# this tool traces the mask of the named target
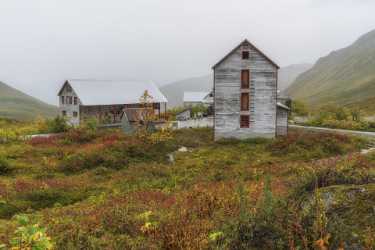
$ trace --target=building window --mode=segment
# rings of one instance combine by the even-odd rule
[[[249,115],[241,115],[240,118],[240,127],[243,128],[249,128]]]
[[[243,51],[242,54],[242,59],[245,60],[249,59],[249,51]]]
[[[241,111],[249,111],[249,93],[241,93]]]
[[[248,70],[242,70],[241,73],[241,88],[244,89],[248,89],[250,85],[250,71]]]
[[[72,97],[70,96],[65,97],[67,98],[67,104],[72,104]]]
[[[61,103],[64,104],[65,104],[65,97],[63,96],[61,96]]]
[[[62,111],[62,115],[64,118],[67,114],[67,113],[64,109],[64,111]]]
[[[74,111],[73,113],[73,117],[78,117],[78,112]]]
[[[66,86],[66,91],[68,92],[72,92],[72,87],[69,85]]]
[[[78,103],[78,98],[76,97],[74,97],[74,105],[77,105]]]

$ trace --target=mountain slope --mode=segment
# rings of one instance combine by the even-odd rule
[[[354,43],[348,47],[332,52],[327,56],[319,59],[315,65],[309,70],[299,76],[296,80],[285,92],[293,98],[304,101],[314,107],[317,107],[329,104],[354,106],[357,103],[362,103],[375,97],[375,30],[366,34],[360,38]],[[375,107],[367,107],[367,110],[373,109]]]
[[[311,68],[314,65],[305,63],[303,64],[295,64],[288,66],[280,68],[279,72],[278,85],[279,90],[282,91],[289,87],[296,79],[299,75],[305,72]]]
[[[195,91],[200,92],[207,91],[211,91],[213,87],[213,79],[211,74],[206,76],[191,78],[180,81],[175,82],[161,87],[160,89],[165,96],[168,100],[168,108],[171,108],[183,105],[183,93],[189,91],[193,92]]]
[[[51,117],[57,115],[57,108],[51,105],[42,102],[37,99],[27,95],[9,86],[4,83],[0,82],[0,117],[21,120],[28,120],[33,119],[39,115],[46,117]]]

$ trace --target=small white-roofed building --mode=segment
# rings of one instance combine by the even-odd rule
[[[79,125],[82,120],[94,117],[101,123],[119,123],[124,112],[129,113],[134,113],[143,107],[140,100],[142,96],[147,91],[150,97],[149,101],[153,108],[156,115],[160,115],[166,111],[167,99],[160,91],[158,87],[153,82],[147,81],[123,81],[101,80],[88,80],[75,79],[65,81],[58,93],[59,99],[59,107],[61,115],[65,117],[73,125]]]
[[[184,100],[183,98],[184,106],[186,107],[190,107],[199,105],[203,105],[208,106],[212,104],[213,103],[213,99],[212,92],[184,92]]]

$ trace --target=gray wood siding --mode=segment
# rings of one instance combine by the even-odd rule
[[[277,136],[282,136],[287,135],[288,131],[288,111],[282,108],[277,107]]]
[[[68,84],[66,84],[62,90],[60,95],[59,96],[59,111],[61,116],[63,111],[65,111],[67,120],[70,124],[75,126],[80,124],[80,108],[81,102],[79,98],[72,88],[72,91],[68,91]],[[67,96],[72,97],[72,104],[68,104],[67,101]],[[74,97],[78,97],[78,101],[77,105],[74,105]],[[65,104],[62,103],[61,96],[65,96]],[[77,112],[77,117],[73,117],[73,112]]]
[[[276,107],[277,85],[277,68],[256,50],[248,46],[243,45],[231,54],[214,69],[215,93],[214,92],[215,110],[215,139],[232,137],[239,138],[246,138],[262,136],[263,137],[274,137],[276,132]],[[249,112],[240,112],[240,105],[241,84],[241,69],[250,69],[250,93]],[[250,128],[240,128],[240,114],[250,114]],[[246,60],[242,60],[242,50],[250,51],[250,58]]]

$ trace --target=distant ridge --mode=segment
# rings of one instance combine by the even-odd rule
[[[293,98],[303,101],[310,105],[311,107],[316,108],[330,104],[354,107],[358,106],[368,113],[375,113],[375,41],[375,29],[359,38],[358,40],[348,47],[332,52],[328,55],[319,59],[315,65],[308,71],[300,75],[290,87],[285,92]]]
[[[28,120],[35,119],[39,115],[45,117],[52,117],[57,115],[58,111],[57,107],[47,104],[16,89],[11,87],[3,82],[0,82],[0,117],[5,118],[20,120]]]
[[[278,84],[278,88],[281,92],[282,91],[288,88],[296,79],[299,75],[305,72],[310,69],[313,65],[308,63],[302,63],[300,64],[295,64],[280,68],[279,73]]]
[[[160,87],[160,89],[165,96],[168,100],[168,107],[171,108],[183,105],[183,98],[184,92],[210,92],[213,88],[213,79],[212,74],[205,76],[190,78],[183,80],[174,82]],[[284,67],[279,70],[279,89],[283,90],[293,82],[298,75],[302,73],[311,68],[312,64],[297,64]]]

